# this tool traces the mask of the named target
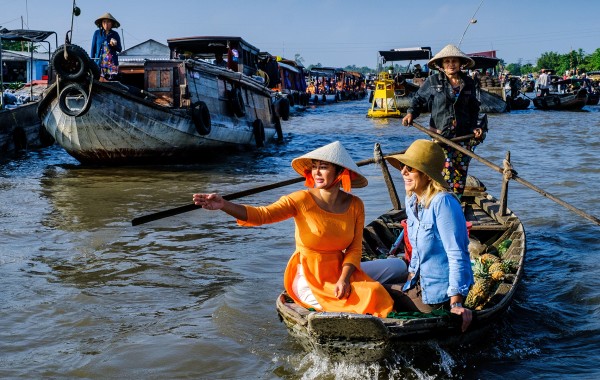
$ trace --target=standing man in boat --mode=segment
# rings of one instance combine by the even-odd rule
[[[296,250],[289,260],[284,276],[284,285],[287,293],[295,302],[303,307],[332,312],[347,312],[385,317],[393,309],[393,300],[382,285],[369,277],[361,269],[362,244],[365,215],[363,200],[349,193],[352,187],[365,187],[368,183],[344,147],[337,141],[292,160],[292,168],[306,179],[305,184],[308,188],[282,197],[276,202],[267,206],[255,207],[233,203],[216,194],[193,194],[193,203],[209,210],[221,210],[234,217],[240,226],[255,226],[282,221],[292,217],[295,221]]]
[[[119,34],[112,28],[118,28],[121,24],[108,12],[98,18],[94,23],[99,27],[94,33],[92,40],[91,57],[100,67],[101,77],[108,81],[116,79],[118,72],[118,55],[122,50],[121,40]]]
[[[545,69],[541,69],[541,72],[538,79],[537,86],[540,91],[539,97],[540,96],[541,97],[547,95],[549,95],[549,84],[550,78]]]
[[[483,130],[477,125],[480,103],[476,96],[476,88],[473,79],[460,70],[473,67],[475,62],[454,45],[450,44],[445,47],[428,62],[428,68],[440,71],[436,74],[429,76],[415,94],[403,120],[403,125],[409,126],[425,107],[431,111],[430,128],[448,139],[474,134],[474,138],[461,144],[467,149],[472,150],[483,140]],[[443,174],[450,187],[458,197],[462,196],[466,182],[468,169],[471,158],[459,151],[443,145],[446,158]]]

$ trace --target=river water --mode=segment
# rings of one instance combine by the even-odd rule
[[[301,349],[278,319],[274,302],[282,287],[283,270],[294,247],[293,221],[255,228],[242,228],[223,213],[199,210],[134,227],[131,218],[190,203],[192,192],[216,191],[226,194],[295,177],[290,160],[325,143],[340,140],[356,160],[371,158],[375,141],[381,143],[384,153],[403,150],[415,139],[426,137],[416,129],[402,127],[399,120],[373,120],[365,117],[369,104],[363,100],[313,108],[283,124],[286,142],[254,152],[237,152],[201,165],[106,168],[82,166],[56,145],[0,161],[0,378],[73,378],[96,379],[114,378],[273,379],[316,379],[557,378],[590,379],[600,377],[600,227],[513,181],[509,190],[509,207],[521,217],[527,233],[528,247],[525,275],[510,309],[483,342],[450,350],[431,345],[429,352],[402,353],[385,363],[369,364],[334,363]],[[583,112],[522,111],[490,116],[488,137],[476,152],[500,166],[508,149],[519,176],[592,215],[600,216],[600,107],[588,105]],[[354,191],[365,201],[368,222],[392,206],[378,166],[361,167],[371,185]],[[474,160],[469,171],[480,178],[497,197],[501,175]],[[255,205],[268,203],[302,186],[297,184],[243,198],[243,202]],[[393,178],[401,179],[392,167]]]

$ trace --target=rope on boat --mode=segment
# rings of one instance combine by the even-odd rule
[[[517,172],[513,169],[512,165],[508,160],[504,159],[503,162],[503,177],[507,180],[509,180],[513,178],[513,175],[517,175]]]

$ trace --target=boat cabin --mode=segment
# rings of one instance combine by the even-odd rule
[[[425,78],[430,74],[426,64],[432,58],[431,47],[411,47],[409,48],[400,48],[389,50],[379,51],[379,57],[377,71],[380,72],[385,71],[385,65],[391,63],[402,61],[409,61],[409,62],[404,71],[400,71],[399,73],[388,72],[389,75],[393,75],[396,79],[399,84],[407,80],[419,86],[424,82]],[[413,61],[426,61],[422,66],[420,62],[413,65]]]
[[[248,76],[252,76],[257,74],[257,69],[259,49],[239,37],[211,36],[202,36],[198,37],[190,37],[169,39],[167,42],[170,50],[172,59],[187,59],[189,58],[200,59],[218,66],[226,67],[233,71],[242,73]]]
[[[46,84],[48,79],[48,67],[51,55],[50,50],[50,42],[46,40],[53,35],[55,36],[55,42],[57,45],[57,36],[55,32],[51,31],[25,30],[21,29],[13,30],[8,30],[4,27],[0,32],[0,94],[4,94],[5,84],[10,83],[20,83],[27,82],[31,83],[30,88],[30,100],[34,99],[33,88],[33,84],[40,83],[33,81],[42,80]],[[12,42],[27,43],[28,52],[22,52],[3,50],[3,43]],[[36,44],[47,44],[47,49],[48,53],[36,53]],[[4,96],[0,96],[0,110],[4,104]]]

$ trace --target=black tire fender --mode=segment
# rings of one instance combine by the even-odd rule
[[[13,143],[16,151],[18,151],[23,150],[27,148],[27,136],[25,131],[21,126],[17,127],[13,130]]]
[[[256,119],[253,123],[253,133],[257,147],[263,147],[265,142],[265,135],[264,126],[261,120],[260,119]]]
[[[211,122],[211,118],[209,110],[207,104],[201,101],[193,103],[191,110],[191,117],[197,132],[202,136],[207,135],[211,132],[212,127]]]
[[[234,88],[229,92],[230,100],[233,112],[236,116],[241,117],[246,115],[244,100],[240,88]]]
[[[290,112],[290,104],[288,99],[286,98],[280,98],[278,102],[277,103],[277,113],[280,118],[285,121],[289,120]]]
[[[69,116],[75,117],[82,116],[87,113],[91,105],[90,96],[81,84],[76,82],[70,82],[62,88],[59,94],[59,107],[61,111],[65,114]],[[69,98],[80,98],[79,101],[83,101],[83,105],[79,108],[72,108],[68,102]]]
[[[283,133],[280,119],[278,118],[276,118],[275,123],[275,128],[278,142],[282,142],[283,140]]]
[[[89,64],[92,63],[89,57],[84,49],[76,45],[62,45],[56,49],[51,58],[51,62],[56,72],[62,79],[71,81],[80,79],[85,75],[86,71],[90,68]],[[65,48],[67,56],[65,59]]]

